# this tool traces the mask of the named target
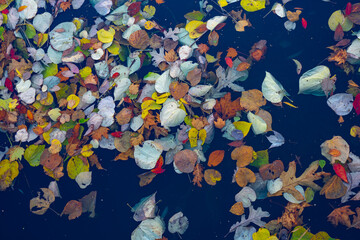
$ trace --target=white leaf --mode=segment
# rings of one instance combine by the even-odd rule
[[[184,234],[187,229],[189,225],[189,222],[187,217],[182,214],[184,213],[181,212],[179,212],[175,214],[169,219],[168,225],[168,229],[170,233],[175,233]]]
[[[247,117],[249,122],[253,124],[251,126],[253,131],[255,135],[261,134],[266,132],[267,126],[266,122],[259,116],[252,113],[253,112],[248,112]]]
[[[168,70],[164,72],[156,79],[155,86],[155,90],[159,93],[164,93],[169,92],[169,87],[171,83],[171,78],[169,72],[171,70]]]
[[[223,22],[227,19],[227,16],[216,16],[208,20],[206,25],[207,29],[211,31],[215,29],[217,25]]]
[[[284,96],[288,96],[289,95],[283,87],[280,82],[279,82],[273,77],[271,73],[267,72],[266,71],[266,75],[262,84],[262,91],[265,98],[269,101],[273,103],[280,103],[282,100]]]
[[[143,169],[149,170],[154,168],[163,150],[160,144],[155,143],[154,141],[148,140],[144,142],[142,147],[138,145],[137,144],[134,148],[134,155],[135,161],[138,166]]]
[[[28,6],[25,9],[20,12],[19,13],[19,17],[23,19],[32,19],[36,14],[38,9],[38,5],[37,5],[36,1],[32,0],[22,0],[20,5],[18,6]]]
[[[266,137],[271,144],[271,147],[270,145],[269,149],[274,147],[278,147],[284,144],[285,143],[285,139],[284,138],[281,134],[276,131],[273,131],[274,135],[268,136],[270,137],[266,136]]]
[[[244,187],[240,192],[235,195],[235,201],[238,202],[242,202],[244,208],[247,208],[251,206],[251,202],[253,202],[257,199],[255,191],[252,188],[248,187]]]
[[[348,114],[352,111],[353,107],[353,96],[352,94],[342,93],[337,93],[339,94],[335,94],[328,98],[327,103],[330,108],[338,115],[340,116],[344,116]]]
[[[288,201],[292,203],[298,204],[304,201],[305,201],[305,193],[303,188],[299,185],[295,186],[295,188],[298,192],[302,193],[301,194],[304,198],[304,200],[302,201],[297,200],[293,195],[285,192],[284,194],[283,192],[283,197]]]
[[[42,33],[45,33],[49,28],[53,21],[53,16],[48,12],[44,12],[46,13],[36,15],[34,19],[33,20],[33,25],[36,30]]]
[[[92,178],[92,172],[90,171],[88,172],[81,172],[76,176],[75,180],[81,189],[84,189],[91,184]]]
[[[180,107],[179,109],[180,105],[175,99],[167,99],[163,105],[163,107],[161,110],[160,115],[161,125],[165,127],[174,127],[180,125],[184,120],[186,116],[186,112],[182,109]]]
[[[325,94],[321,86],[321,82],[325,79],[330,77],[330,72],[329,68],[323,65],[319,65],[307,71],[303,74],[302,75],[299,80],[299,90],[298,94],[311,94],[317,96],[325,96]]]
[[[212,87],[211,85],[196,85],[198,86],[191,87],[188,92],[191,96],[197,97],[201,97],[205,95],[205,94],[209,92]]]

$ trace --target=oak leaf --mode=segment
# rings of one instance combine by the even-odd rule
[[[193,118],[191,121],[191,123],[193,126],[194,127],[198,130],[199,130],[203,129],[206,125],[210,125],[209,124],[206,117],[200,117],[198,118]]]
[[[134,158],[134,150],[133,148],[129,148],[126,152],[123,152],[119,154],[115,157],[114,161],[120,160],[124,160],[124,161],[129,159],[129,157],[132,158]]]
[[[243,109],[240,105],[240,101],[239,98],[233,101],[231,101],[231,94],[230,92],[220,99],[220,101],[216,99],[216,105],[215,103],[214,109],[216,112],[215,117],[220,117],[224,120],[226,120],[235,116],[237,111],[239,111]]]
[[[349,216],[355,214],[350,208],[349,210],[350,205],[345,205],[347,206],[340,207],[335,209],[329,214],[327,218],[333,225],[338,226],[339,223],[348,227],[351,227],[351,221]]]
[[[206,53],[209,49],[209,47],[205,44],[202,43],[198,45],[198,51],[201,53],[199,54],[203,54]]]
[[[298,179],[295,175],[296,171],[296,163],[297,162],[293,161],[289,163],[289,167],[287,172],[282,172],[279,178],[283,181],[283,186],[281,190],[268,196],[280,196],[285,192],[293,195],[296,199],[300,201],[304,200],[303,195],[298,191],[294,188],[298,185],[301,185],[311,187],[313,190],[318,191],[322,188],[313,181],[320,179],[321,177],[330,175],[329,173],[321,172],[315,173],[319,166],[319,161],[313,161],[310,165]]]
[[[332,61],[336,62],[337,65],[340,65],[345,63],[347,59],[347,53],[346,49],[337,48],[333,48],[329,47],[330,49],[334,51],[328,58],[328,61]]]
[[[178,58],[178,57],[175,51],[174,50],[174,49],[169,50],[171,51],[165,52],[165,54],[164,59],[168,62],[175,62]]]
[[[297,204],[289,202],[285,208],[285,211],[279,219],[278,217],[278,222],[280,222],[283,226],[289,230],[293,229],[295,226],[302,225],[303,222],[301,217],[300,216],[302,213],[305,207],[307,207],[311,206],[309,203],[305,202],[303,202],[299,204]]]
[[[209,157],[208,164],[206,164],[210,167],[214,167],[217,166],[223,161],[225,152],[224,150],[216,150],[212,152]]]

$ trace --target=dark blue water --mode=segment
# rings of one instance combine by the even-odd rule
[[[79,199],[93,190],[97,190],[96,218],[92,219],[84,216],[69,222],[66,217],[60,218],[49,210],[44,216],[38,216],[29,212],[29,200],[35,196],[40,187],[47,187],[51,179],[44,174],[41,167],[33,168],[23,161],[24,167],[15,183],[14,188],[0,193],[0,239],[130,239],[131,232],[137,227],[138,223],[134,221],[128,203],[132,206],[142,198],[157,191],[157,199],[162,201],[157,205],[161,211],[168,207],[169,211],[164,221],[180,210],[189,218],[190,226],[182,238],[186,240],[213,239],[223,239],[232,224],[241,219],[228,211],[234,202],[234,195],[240,191],[239,187],[231,182],[235,162],[229,157],[232,150],[219,133],[205,156],[214,150],[222,149],[226,151],[225,160],[216,168],[222,173],[223,179],[214,187],[203,184],[202,189],[193,185],[186,174],[179,175],[173,172],[172,166],[166,166],[166,172],[156,177],[150,185],[139,188],[137,175],[143,172],[132,160],[113,162],[117,151],[102,151],[97,153],[106,172],[93,169],[93,184],[84,190],[79,189],[76,182],[66,177],[61,178],[59,186],[63,199],[58,199],[50,206],[60,213],[68,200]],[[265,59],[252,66],[249,77],[242,85],[246,89],[260,89],[266,71],[271,72],[290,94],[298,109],[288,107],[280,108],[267,104],[267,110],[272,114],[273,120],[272,128],[285,136],[286,142],[282,147],[269,150],[270,162],[280,158],[286,167],[289,162],[295,160],[295,155],[300,157],[302,168],[298,165],[299,176],[313,160],[321,159],[320,144],[336,135],[340,135],[348,142],[353,153],[360,155],[360,147],[359,140],[351,137],[349,133],[350,127],[359,123],[359,117],[353,112],[344,118],[346,122],[340,125],[337,121],[338,117],[326,104],[326,98],[307,95],[297,95],[299,77],[296,73],[294,64],[289,56],[300,53],[296,58],[301,62],[305,71],[314,67],[320,63],[328,66],[333,74],[337,74],[336,93],[344,92],[350,79],[359,80],[359,75],[347,75],[332,63],[323,60],[331,53],[326,47],[335,44],[332,31],[328,28],[327,21],[332,12],[339,9],[345,9],[346,1],[338,1],[334,0],[335,4],[317,0],[294,1],[287,4],[287,8],[300,7],[304,9],[302,15],[308,22],[308,27],[305,31],[298,23],[296,30],[288,33],[283,26],[284,20],[272,14],[263,19],[269,7],[262,11],[247,14],[253,26],[242,33],[236,32],[232,23],[228,20],[226,25],[220,32],[220,42],[218,47],[212,47],[209,53],[215,55],[217,51],[225,52],[230,46],[246,54],[255,42],[264,39],[268,41],[268,49]],[[328,200],[317,193],[311,207],[304,210],[303,217],[304,223],[312,232],[325,231],[334,238],[347,239],[355,239],[358,231],[341,226],[333,227],[327,220],[327,215],[335,208],[340,206],[340,200]],[[165,4],[157,6],[156,19],[163,27],[168,28],[185,22],[183,15],[198,8],[198,1],[186,0],[181,1],[169,0]],[[282,196],[269,199],[257,200],[253,205],[269,212],[272,216],[263,220],[268,221],[280,217],[287,202]],[[57,21],[61,22],[80,16],[90,20],[96,14],[91,7],[85,7],[81,10],[59,14]],[[253,146],[256,151],[266,149],[270,145],[264,136],[255,136],[251,133],[246,138],[247,145]],[[171,239],[180,239],[166,231],[165,236]],[[353,202],[349,202],[353,211],[358,204]],[[331,167],[327,165],[324,170],[332,173]],[[232,8],[239,9],[238,3],[234,3]],[[147,72],[140,72],[139,76],[144,76]],[[233,239],[232,233],[225,239]],[[225,8],[230,11],[232,6]]]

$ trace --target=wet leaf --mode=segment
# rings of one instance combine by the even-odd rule
[[[232,159],[237,161],[237,166],[240,167],[244,167],[250,164],[253,158],[253,149],[251,146],[247,146],[243,145],[234,149],[231,153],[231,157]]]
[[[199,163],[197,163],[194,168],[193,174],[194,176],[192,181],[195,186],[195,183],[198,187],[202,187],[201,183],[203,179],[204,175],[203,174],[203,168],[201,164]]]
[[[231,213],[235,215],[242,216],[240,215],[244,214],[244,209],[243,204],[242,202],[238,202],[234,204],[233,204],[230,210]]]
[[[248,111],[253,111],[258,112],[260,107],[266,105],[266,100],[263,96],[263,93],[260,91],[256,89],[251,89],[253,90],[243,91],[240,99],[240,103],[241,107],[245,108],[247,112]]]
[[[350,207],[350,205],[345,205],[347,206],[340,207],[335,209],[329,214],[327,218],[333,225],[338,226],[339,223],[348,227],[351,227],[351,224],[350,215],[354,215],[356,213],[349,209]]]
[[[191,86],[195,86],[200,82],[202,73],[201,69],[197,68],[195,68],[189,72],[186,77],[186,78],[191,84]]]
[[[204,178],[205,180],[208,184],[213,186],[216,185],[217,182],[221,181],[222,178],[220,172],[214,169],[206,169],[204,173]]]
[[[25,151],[24,156],[25,160],[33,167],[35,167],[39,165],[40,163],[40,158],[45,148],[45,145],[30,145]]]
[[[68,218],[70,220],[72,220],[78,218],[82,213],[82,203],[78,201],[74,200],[70,200],[65,206],[60,216],[64,215],[69,215]]]
[[[4,191],[5,190],[9,187],[11,186],[13,180],[18,176],[19,172],[19,163],[16,161],[11,162],[7,159],[5,159],[0,162],[0,191]]]
[[[15,147],[11,147],[8,151],[9,157],[10,162],[12,162],[16,160],[21,160],[23,155],[24,155],[25,149],[19,146],[13,146]]]
[[[190,173],[193,171],[198,158],[197,154],[193,151],[188,149],[184,150],[182,150],[175,154],[174,157],[174,163],[175,165],[181,172],[186,173]]]
[[[320,195],[324,195],[325,194],[326,199],[335,199],[343,197],[346,193],[347,192],[347,188],[344,184],[340,177],[339,177],[336,175],[335,174],[332,178],[327,181],[323,187],[320,192]]]
[[[238,168],[237,173],[236,171],[235,178],[237,183],[240,187],[244,187],[249,183],[253,183],[256,181],[256,177],[255,175],[250,169],[246,168]]]
[[[210,46],[217,46],[219,41],[219,36],[217,32],[215,31],[213,31],[209,34],[208,38],[208,42]]]
[[[49,208],[51,203],[55,201],[55,197],[53,192],[50,189],[46,188],[41,188],[43,195],[39,192],[37,197],[31,199],[30,202],[30,211],[35,214],[39,215],[43,215]]]
[[[206,164],[210,167],[214,167],[218,165],[222,162],[224,158],[225,152],[224,150],[216,150],[212,152],[209,157],[208,164]]]
[[[171,95],[177,100],[184,97],[188,91],[189,90],[189,86],[185,83],[180,83],[177,81],[173,82],[172,82],[169,87]]]
[[[128,41],[129,41],[130,45],[135,48],[138,49],[144,50],[150,43],[150,39],[146,31],[144,30],[138,30],[131,34]]]
[[[157,176],[157,174],[150,171],[146,172],[142,174],[138,175],[138,176],[140,179],[139,186],[142,187],[147,185],[151,183],[153,179]]]

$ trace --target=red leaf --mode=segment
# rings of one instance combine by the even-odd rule
[[[303,17],[301,23],[302,21],[302,25],[305,30],[307,27],[307,22]]]
[[[341,25],[339,23],[334,33],[334,39],[335,41],[339,41],[343,39],[344,35],[343,29]]]
[[[360,115],[360,94],[359,92],[356,96],[354,101],[353,102],[353,106],[357,115]]]
[[[345,168],[339,163],[335,163],[334,165],[333,163],[333,168],[335,172],[337,175],[338,176],[344,181],[347,183],[348,183],[348,181]]]
[[[233,62],[231,58],[227,57],[225,59],[227,65],[231,68],[233,67]]]
[[[345,12],[345,16],[347,16],[351,14],[352,10],[352,6],[351,2],[348,2],[346,6]]]
[[[120,131],[115,132],[111,133],[111,134],[113,137],[117,137],[120,138],[121,137],[123,133]]]
[[[135,15],[140,11],[141,3],[142,2],[134,2],[136,3],[132,3],[128,8],[128,13],[130,16],[134,16]]]
[[[162,156],[161,155],[156,163],[155,167],[150,171],[157,174],[160,174],[164,172],[165,170],[166,169],[162,169],[163,164],[164,166],[164,161]]]
[[[113,74],[112,77],[114,79],[120,75],[118,72],[117,72]]]
[[[215,28],[215,30],[219,30],[223,28],[226,24],[227,23],[222,23],[218,24]]]
[[[13,84],[10,79],[6,78],[5,83],[5,87],[7,87],[10,92],[13,92],[14,91]]]

